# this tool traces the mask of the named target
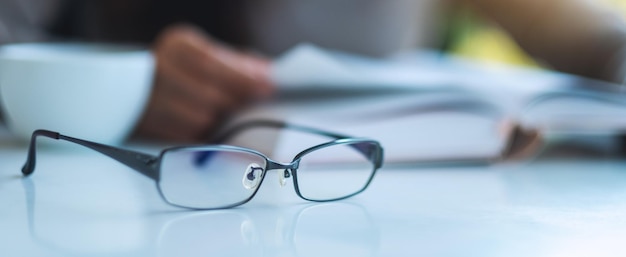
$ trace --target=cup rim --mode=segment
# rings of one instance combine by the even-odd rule
[[[49,60],[68,59],[107,58],[134,58],[138,56],[143,56],[150,53],[148,47],[140,44],[120,43],[96,42],[82,42],[75,41],[71,42],[37,42],[15,43],[0,45],[0,59],[23,60]]]

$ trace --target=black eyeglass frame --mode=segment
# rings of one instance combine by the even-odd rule
[[[22,173],[26,178],[34,172],[36,164],[36,139],[41,136],[59,140],[65,140],[99,152],[129,167],[143,175],[155,181],[160,196],[167,203],[173,206],[195,210],[208,210],[232,208],[247,203],[256,195],[264,180],[267,171],[276,169],[285,170],[285,177],[293,176],[294,188],[298,196],[305,200],[316,202],[327,202],[345,199],[363,192],[369,185],[373,179],[378,169],[382,167],[384,152],[379,142],[371,139],[363,138],[356,138],[308,127],[291,124],[285,122],[266,120],[258,120],[240,124],[231,128],[215,140],[218,144],[208,145],[199,145],[179,146],[163,149],[158,156],[98,143],[63,135],[57,132],[41,129],[33,132],[30,143],[26,162],[22,168]],[[236,203],[216,207],[202,208],[181,205],[171,202],[162,191],[160,183],[161,161],[168,152],[181,150],[182,149],[223,150],[238,151],[256,155],[264,159],[266,166],[261,175],[261,179],[251,195],[246,199]],[[373,164],[373,169],[364,186],[359,190],[351,194],[342,197],[321,200],[308,198],[302,195],[298,186],[297,173],[298,166],[301,158],[311,152],[327,147],[342,144],[349,145],[362,154]],[[294,157],[291,163],[282,163],[275,161],[258,151],[243,147],[219,144],[246,130],[261,127],[284,129],[291,129],[324,136],[334,139],[331,141],[316,145],[303,150]],[[362,149],[351,144],[370,143],[374,148]]]

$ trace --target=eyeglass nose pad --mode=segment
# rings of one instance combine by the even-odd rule
[[[243,187],[249,190],[253,190],[257,188],[261,180],[261,178],[263,171],[263,167],[256,163],[251,163],[246,169],[243,176],[242,181]]]
[[[279,183],[281,187],[284,187],[286,184],[287,178],[291,177],[291,172],[290,174],[289,169],[285,169],[283,173],[284,174],[282,174],[278,176],[279,180]]]

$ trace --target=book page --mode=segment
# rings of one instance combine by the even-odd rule
[[[452,87],[456,82],[456,78],[444,70],[426,65],[421,65],[417,69],[415,64],[388,61],[383,59],[376,59],[325,49],[309,44],[301,44],[288,51],[275,61],[273,65],[273,79],[281,91],[301,91],[318,90],[343,91],[347,90],[358,91],[383,89],[387,91],[396,90],[429,91],[458,90],[458,87]]]
[[[320,48],[312,45],[301,45],[287,52],[273,63],[274,82],[278,84],[279,94],[274,101],[242,115],[239,120],[264,118],[285,121],[360,137],[368,137],[380,141],[385,148],[387,160],[393,162],[416,162],[432,160],[489,159],[500,157],[510,139],[511,128],[518,123],[524,128],[542,133],[564,128],[580,130],[591,124],[595,124],[594,131],[600,128],[613,130],[626,127],[626,123],[617,120],[624,108],[602,107],[602,101],[569,103],[564,99],[554,99],[537,104],[535,99],[546,94],[579,90],[580,84],[573,83],[577,79],[570,75],[533,69],[495,66],[427,52],[410,52],[383,59],[373,59]],[[313,143],[286,134],[275,138],[268,150],[285,158],[294,152],[279,154],[280,149],[305,149]]]
[[[569,91],[565,92],[546,93],[539,95],[527,104],[521,113],[519,118],[524,126],[540,130],[546,133],[589,134],[618,134],[626,132],[626,101],[621,94],[602,92],[592,92]]]
[[[474,106],[460,98],[430,96],[419,94],[409,95],[393,95],[329,100],[298,102],[274,102],[255,109],[238,118],[237,122],[268,119],[278,120],[356,137],[363,137],[380,141],[385,151],[385,162],[390,163],[409,163],[477,160],[486,161],[498,158],[506,145],[509,129],[480,105]],[[324,142],[318,138],[308,137],[295,133],[285,133],[271,136],[255,136],[246,142],[261,142],[253,138],[273,139],[272,143],[265,141],[262,145],[254,146],[247,145],[281,160],[289,160],[300,151]]]
[[[435,61],[425,60],[419,52],[400,54],[393,61],[408,63],[430,63],[442,69],[446,70],[455,77],[457,82],[456,86],[475,95],[480,99],[496,107],[505,119],[517,121],[524,129],[536,130],[544,134],[566,133],[571,134],[621,134],[626,132],[626,90],[622,85],[580,77],[574,75],[532,68],[515,67],[478,62],[448,56]]]

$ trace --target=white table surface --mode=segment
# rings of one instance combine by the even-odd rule
[[[291,183],[281,189],[274,173],[268,177],[256,197],[250,202],[237,208],[213,211],[189,211],[170,207],[161,200],[153,182],[126,167],[92,151],[71,146],[60,149],[41,148],[35,174],[28,178],[21,177],[20,168],[25,159],[26,147],[5,138],[0,141],[0,255],[5,256],[566,256],[622,256],[626,253],[626,161],[597,159],[498,164],[491,166],[437,168],[387,167],[380,170],[370,188],[352,199],[322,204],[306,202],[296,196]]]

